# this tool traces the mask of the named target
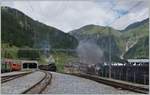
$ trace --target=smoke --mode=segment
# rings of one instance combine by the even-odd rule
[[[48,40],[44,39],[45,40],[40,40],[37,44],[36,42],[35,48],[41,49],[44,55],[48,56],[49,54],[50,48],[51,50],[51,45],[50,45]]]
[[[80,40],[79,45],[77,49],[77,52],[80,59],[80,62],[83,63],[90,64],[94,64],[103,63],[103,58],[104,60],[103,56],[103,52],[98,45],[91,41],[81,41]]]

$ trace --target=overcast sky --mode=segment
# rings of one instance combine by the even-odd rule
[[[17,9],[21,11],[35,20],[37,20],[46,24],[57,28],[64,31],[64,32],[68,32],[72,30],[77,29],[83,26],[90,24],[92,24],[104,26],[111,26],[115,28],[120,30],[125,28],[128,25],[134,22],[140,21],[144,19],[148,18],[148,14],[149,10],[148,5],[148,0],[75,0],[60,0],[53,1],[55,0],[45,1],[40,0],[34,1],[12,1],[10,0],[8,3],[8,0],[4,2],[2,2],[2,5],[9,6]]]

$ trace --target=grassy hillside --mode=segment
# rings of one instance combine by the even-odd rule
[[[29,17],[23,13],[15,9],[8,7],[6,7],[2,6],[1,9],[1,31],[2,51],[2,58],[22,59],[35,59],[39,60],[39,63],[42,64],[47,64],[48,56],[46,55],[50,55],[51,51],[45,53],[44,49],[47,48],[51,50],[54,49],[74,49],[77,47],[78,43],[77,39],[69,34],[65,33],[62,31],[50,26],[48,26],[38,21],[36,21]],[[58,59],[54,59],[59,61],[56,62],[56,63],[58,67],[57,67],[59,71],[61,71],[61,67],[66,63],[62,60],[67,60],[65,59],[69,57],[64,57],[67,56],[71,56],[71,55],[64,53],[62,57],[58,51],[57,56]],[[42,51],[34,50],[20,50],[20,48],[31,49],[37,48],[38,49],[42,49]],[[51,54],[56,57],[56,54]]]
[[[108,27],[104,27],[96,25],[88,25],[83,27],[82,27],[76,30],[70,32],[70,34],[74,36],[80,41],[84,40],[85,41],[92,41],[92,42],[97,44],[99,47],[99,48],[103,50],[105,57],[104,56],[105,61],[108,61],[109,46],[111,45],[111,51],[112,57],[119,57],[121,53],[122,49],[122,40],[120,40],[121,32],[112,28]],[[111,59],[115,59],[117,58],[113,58]]]
[[[131,58],[135,59],[133,58],[150,58],[148,57],[149,55],[149,37],[148,36],[140,39],[139,40],[131,49],[130,49],[125,53],[124,58],[128,59],[128,58],[132,59]]]
[[[146,19],[138,22],[135,22],[135,23],[128,25],[130,26],[128,26],[123,30],[121,31],[123,32],[127,32],[127,31],[135,28],[140,27],[144,25],[147,25],[145,24],[149,22],[149,18]]]
[[[77,58],[76,54],[72,52],[53,52],[52,54],[54,58],[56,63],[55,62],[57,69],[58,72],[63,72],[64,70],[64,65],[68,63],[70,59]]]
[[[3,58],[8,58],[17,59],[18,57],[18,47],[14,46],[11,46],[7,43],[3,44],[1,44],[1,51],[2,49],[1,56]],[[3,49],[7,48],[9,50],[6,51]]]
[[[145,52],[144,48],[141,46],[144,46],[145,42],[140,40],[143,39],[147,39],[145,38],[149,37],[149,19],[142,20],[144,21],[134,23],[128,26],[126,29],[119,31],[112,28],[95,25],[87,25],[78,29],[71,31],[70,34],[74,36],[80,41],[84,40],[85,41],[91,41],[91,40],[95,43],[104,51],[105,55],[108,55],[109,53],[109,46],[110,44],[111,46],[111,51],[112,56],[117,56],[119,57],[124,56],[126,58],[137,58],[138,55],[138,58],[143,58],[143,56],[147,58],[148,58],[148,55],[146,54],[141,53],[141,52]],[[134,48],[138,49],[141,51],[135,50],[129,50]],[[111,40],[111,44],[109,42],[109,40]],[[146,49],[146,52],[148,52],[148,49]],[[108,56],[104,57],[107,59]],[[147,41],[147,45],[149,44]],[[113,58],[111,59],[115,59],[117,58]],[[139,44],[141,45],[136,45]]]
[[[127,47],[128,48],[127,51],[123,51],[126,53],[124,53],[125,58],[138,58],[136,57],[140,58],[144,58],[142,57],[148,58],[148,54],[145,53],[149,51],[149,49],[147,48],[149,45],[149,41],[148,43],[149,35],[149,19],[146,19],[140,22],[135,23],[128,26],[124,31],[122,35],[122,38],[124,42],[124,47]],[[143,46],[145,46],[145,50],[144,48]],[[136,50],[133,50],[134,49]]]
[[[14,9],[7,7],[1,7],[1,12],[2,16],[1,17],[2,28],[1,32],[2,30],[1,36],[2,34],[2,43],[9,43],[10,45],[14,45],[18,47],[23,47],[27,46],[30,47],[43,48],[47,47],[52,48],[64,48],[62,49],[71,48],[76,48],[76,47],[78,43],[76,39],[68,34],[64,33],[64,32],[53,27],[48,26],[32,19],[21,12],[15,9]]]
[[[120,56],[124,56],[124,58],[148,58],[149,44],[149,19],[144,20],[140,22],[134,23],[130,25],[125,29],[121,31],[116,30],[110,27],[107,27],[95,25],[87,25],[80,28],[72,31],[69,33],[65,33],[62,31],[50,26],[48,26],[38,21],[36,21],[29,17],[23,13],[15,9],[7,7],[1,7],[1,28],[2,52],[2,58],[14,58],[14,59],[26,57],[32,58],[30,59],[36,58],[40,59],[40,63],[45,63],[45,59],[47,58],[47,55],[40,51],[31,51],[19,50],[19,48],[38,48],[43,49],[47,48],[52,50],[59,49],[75,49],[79,46],[78,43],[80,41],[91,42],[97,45],[104,53],[104,60],[107,61],[109,60],[109,48],[111,45],[111,49],[112,61],[117,61],[121,62]],[[73,58],[77,58],[77,54],[75,52],[73,53],[71,52],[53,51],[46,52],[54,57],[59,72],[63,72],[63,68],[64,64],[66,64],[68,60]],[[4,49],[8,50],[4,52]]]

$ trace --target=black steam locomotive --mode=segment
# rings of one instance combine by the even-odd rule
[[[40,70],[53,71],[55,72],[57,69],[54,63],[50,63],[52,64],[44,65],[39,65],[38,67]]]

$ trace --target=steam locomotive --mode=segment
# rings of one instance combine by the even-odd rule
[[[57,69],[55,65],[55,61],[52,55],[50,55],[49,58],[48,65],[39,65],[38,68],[42,70],[51,71],[56,71]]]
[[[55,64],[53,62],[52,64],[44,65],[40,65],[37,67],[41,70],[52,71],[56,71],[57,70]]]

